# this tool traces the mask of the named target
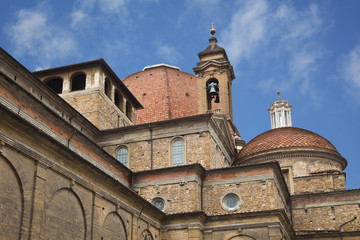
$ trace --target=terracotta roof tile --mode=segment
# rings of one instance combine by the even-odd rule
[[[264,152],[262,151],[272,150],[280,148],[295,147],[314,147],[326,149],[331,150],[337,152],[336,148],[327,140],[319,135],[310,131],[304,129],[292,127],[285,127],[283,128],[278,128],[270,130],[259,135],[254,138],[247,144],[244,147],[240,152],[237,159],[257,153]]]
[[[123,82],[145,108],[137,111],[137,117],[136,124],[142,124],[179,118],[196,115],[198,114],[198,99],[197,80],[196,76],[179,70],[172,66],[166,65],[155,65],[144,70],[133,74],[125,78]]]

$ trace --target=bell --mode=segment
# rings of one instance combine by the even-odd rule
[[[209,89],[210,87],[209,91],[209,95],[212,97],[216,96],[217,94],[216,87],[215,89],[215,84],[209,84]]]
[[[218,95],[218,87],[217,83],[213,82],[212,82],[208,84],[208,93],[211,98],[213,98]]]
[[[213,102],[218,103],[220,102],[219,97],[219,95],[216,95],[215,100],[215,101]]]

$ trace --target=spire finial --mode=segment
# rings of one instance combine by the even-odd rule
[[[214,28],[215,23],[213,21],[211,24],[212,28],[211,28],[210,32],[214,38],[215,31],[216,32]]]
[[[280,95],[280,91],[277,91],[277,98],[280,99],[282,97]]]

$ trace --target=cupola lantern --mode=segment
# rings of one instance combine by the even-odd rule
[[[275,102],[271,103],[270,107],[268,110],[270,115],[271,123],[271,129],[279,128],[284,127],[292,127],[291,114],[292,107],[289,103],[289,101],[283,100],[281,99],[280,92],[277,92],[278,97],[277,95],[278,100],[274,101]]]

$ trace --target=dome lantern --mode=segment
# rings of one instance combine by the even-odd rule
[[[281,99],[280,92],[277,92],[278,97],[277,95],[278,100],[271,103],[270,107],[268,110],[270,115],[271,123],[271,129],[273,129],[283,127],[290,127],[292,126],[291,113],[292,107],[289,103],[289,101],[283,100]]]

